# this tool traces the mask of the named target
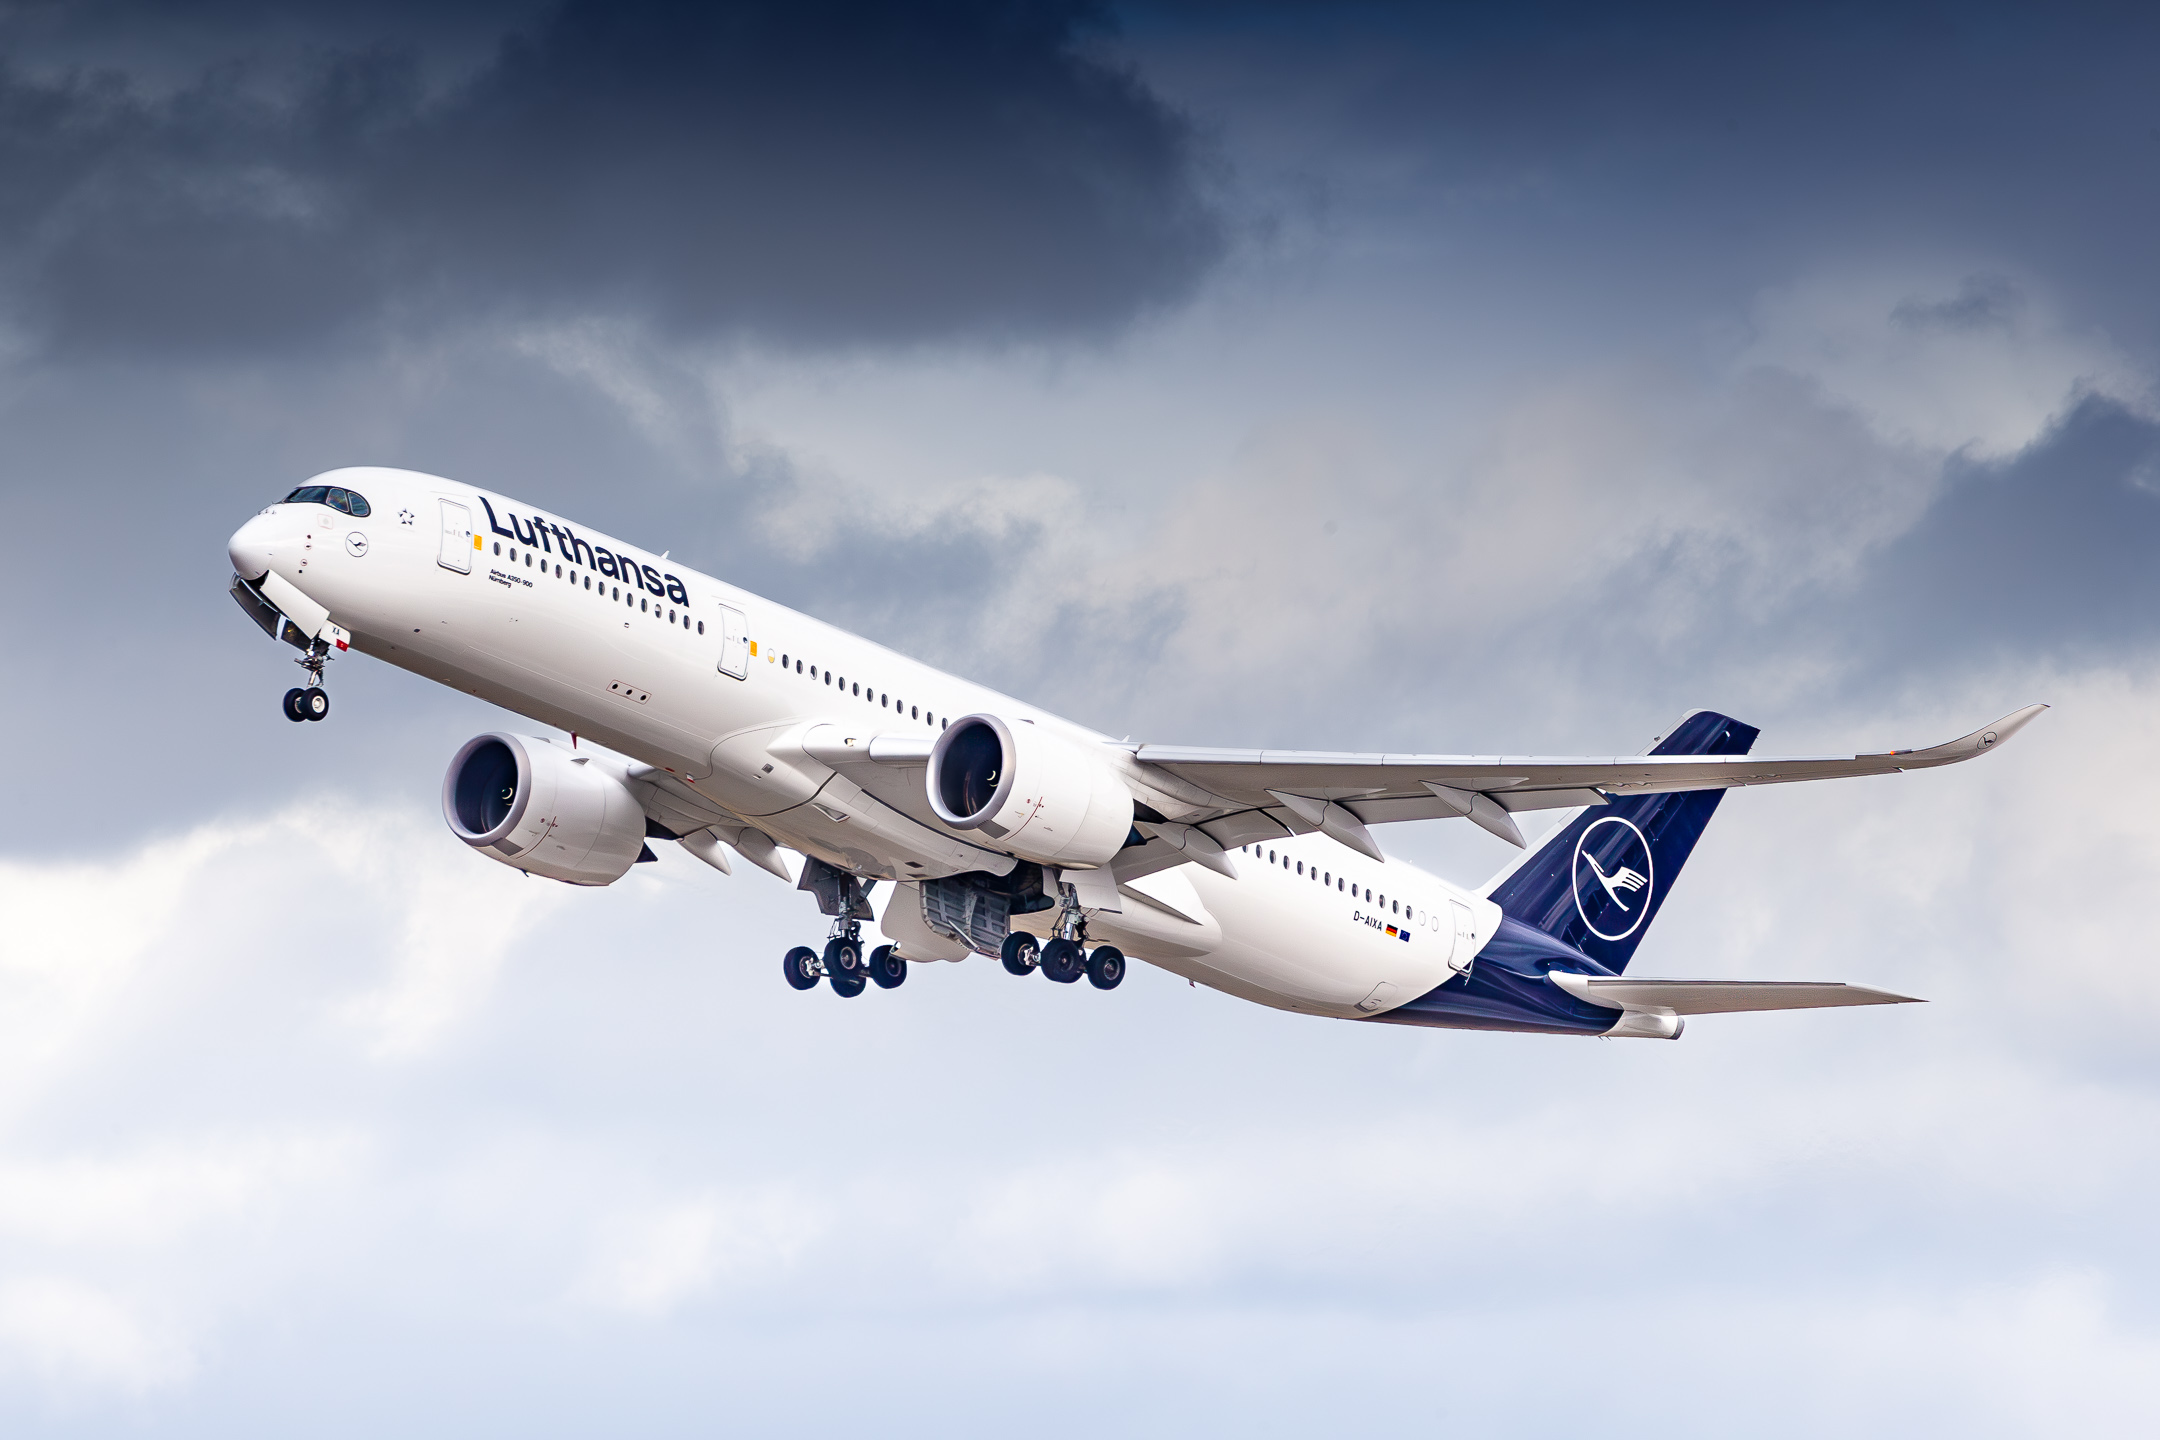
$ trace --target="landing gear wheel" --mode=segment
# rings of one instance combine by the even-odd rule
[[[783,961],[785,977],[792,988],[799,990],[815,988],[822,974],[816,953],[808,947],[796,946],[787,951]]]
[[[288,719],[295,722],[305,721],[308,717],[301,707],[307,691],[297,687],[286,692],[282,704],[283,712]]]
[[[882,989],[896,989],[907,979],[908,963],[891,945],[883,945],[872,950],[868,958],[868,977]]]
[[[319,721],[327,716],[330,706],[330,701],[326,691],[319,687],[310,687],[302,691],[298,707],[301,713],[301,718],[312,721]]]
[[[1036,937],[1025,932],[1014,931],[1007,934],[1001,949],[1001,962],[1009,973],[1019,976],[1026,976],[1037,966],[1040,951]]]
[[[1083,972],[1083,953],[1078,941],[1056,937],[1043,946],[1040,959],[1040,970],[1047,979],[1060,984],[1070,984],[1078,980]]]
[[[836,937],[828,942],[824,952],[824,964],[827,972],[836,977],[844,975],[856,982],[856,990],[842,993],[858,993],[866,976],[861,948],[858,941],[844,937]]]
[[[859,973],[851,974],[834,970],[829,972],[827,977],[834,992],[841,996],[851,998],[862,994],[867,983]]]
[[[1099,945],[1089,954],[1086,961],[1086,972],[1091,985],[1101,990],[1115,989],[1124,977],[1127,967],[1126,958],[1118,948],[1110,945]]]

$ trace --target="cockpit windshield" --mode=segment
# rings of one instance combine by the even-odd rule
[[[311,503],[322,504],[357,518],[368,517],[371,512],[368,502],[359,493],[339,487],[304,486],[296,489],[288,495],[283,503]]]

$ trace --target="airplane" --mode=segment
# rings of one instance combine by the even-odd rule
[[[1920,770],[1969,760],[2005,742],[2046,707],[2034,704],[1942,746],[1837,756],[1754,758],[1758,729],[1712,710],[1693,711],[1641,754],[1577,756],[1374,754],[1209,748],[1115,740],[510,497],[414,471],[362,466],[319,474],[243,524],[229,541],[233,597],[267,634],[297,649],[308,683],[286,692],[284,713],[297,723],[326,718],[328,661],[354,650],[487,700],[557,734],[482,733],[456,750],[443,781],[442,810],[455,837],[493,862],[576,886],[613,884],[664,840],[727,875],[738,858],[811,894],[828,923],[822,947],[790,947],[781,967],[789,985],[851,997],[904,983],[914,965],[995,956],[1009,973],[1114,990],[1133,957],[1233,996],[1304,1015],[1431,1027],[1622,1038],[1678,1038],[1691,1015],[1911,1002],[1912,997],[1841,983],[1643,978],[1626,972],[1727,788]],[[1481,889],[1462,888],[1383,854],[1373,827],[1429,819],[1468,820],[1525,852]],[[1533,850],[1517,818],[1544,809],[1577,812]],[[866,921],[886,940],[865,953]]]

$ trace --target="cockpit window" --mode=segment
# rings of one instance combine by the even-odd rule
[[[368,502],[358,493],[339,487],[305,486],[297,488],[287,496],[284,503],[310,503],[321,504],[358,518],[364,518],[372,514]]]

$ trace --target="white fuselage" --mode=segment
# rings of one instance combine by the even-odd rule
[[[415,472],[356,468],[319,477],[312,484],[348,486],[366,496],[371,514],[358,519],[313,502],[271,505],[232,538],[233,563],[249,579],[270,572],[323,608],[354,648],[639,761],[682,815],[738,817],[784,846],[895,885],[974,869],[995,842],[941,825],[926,798],[921,765],[841,773],[805,752],[806,735],[934,737],[950,719],[983,711],[1129,756],[1129,747],[639,548],[567,523],[518,501]],[[1352,1018],[1380,1013],[1437,987],[1496,931],[1497,906],[1398,861],[1381,865],[1317,833],[1232,850],[1236,879],[1190,863],[1131,882],[1121,911],[1090,914],[1089,933],[1165,969],[1241,997],[1286,1009]],[[926,957],[889,918],[885,928],[914,959]],[[1048,927],[1052,912],[1015,917],[1018,928]],[[1458,906],[1469,913],[1457,940]]]

